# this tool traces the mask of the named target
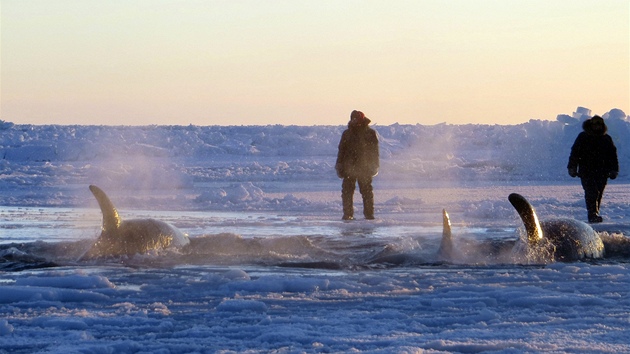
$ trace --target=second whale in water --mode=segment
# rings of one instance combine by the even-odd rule
[[[557,261],[568,262],[586,259],[603,258],[605,253],[604,245],[601,238],[591,226],[581,221],[569,218],[555,218],[539,221],[538,217],[533,206],[520,194],[512,193],[507,198],[516,210],[523,221],[526,237],[520,238],[514,248],[515,252],[521,255],[537,257],[547,256],[547,261]]]

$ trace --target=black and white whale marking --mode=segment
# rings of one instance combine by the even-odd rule
[[[590,225],[578,220],[567,218],[557,218],[540,221],[532,205],[521,194],[513,193],[507,198],[514,207],[523,221],[527,237],[526,240],[519,240],[515,246],[516,251],[531,250],[538,253],[543,248],[549,251],[552,261],[560,261],[567,262],[591,258],[602,258],[604,254],[604,244],[599,236]]]
[[[188,236],[173,226],[163,221],[152,219],[142,219],[122,220],[113,204],[105,193],[98,187],[90,184],[89,188],[98,202],[102,213],[102,230],[101,234],[93,245],[80,259],[85,260],[113,256],[140,254],[153,250],[159,250],[173,247],[178,248],[184,247],[190,243]]]

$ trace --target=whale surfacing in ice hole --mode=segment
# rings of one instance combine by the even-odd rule
[[[520,239],[514,249],[539,251],[540,247],[550,246],[549,252],[552,257],[551,261],[558,261],[567,262],[604,257],[604,246],[602,240],[590,225],[578,220],[567,218],[556,218],[540,221],[532,205],[521,194],[513,193],[507,198],[514,207],[523,221],[527,239]]]
[[[80,259],[85,260],[115,256],[142,254],[155,250],[184,247],[190,243],[188,236],[175,227],[165,222],[149,218],[143,219],[122,220],[113,204],[105,193],[96,186],[90,184],[89,188],[98,202],[102,213],[102,232],[94,244]]]

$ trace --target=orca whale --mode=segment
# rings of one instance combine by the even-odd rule
[[[113,204],[105,193],[96,186],[90,184],[89,188],[98,202],[102,213],[102,232],[94,244],[79,260],[86,260],[114,256],[142,254],[152,250],[159,250],[173,247],[178,248],[184,247],[190,243],[188,236],[175,227],[163,221],[148,218],[142,219],[122,220]]]
[[[443,216],[443,230],[441,242],[440,246],[438,250],[438,256],[440,260],[447,261],[452,261],[455,256],[455,251],[453,245],[450,217],[444,208],[442,212]]]
[[[514,248],[518,253],[533,251],[533,253],[548,252],[549,260],[567,262],[588,259],[604,258],[604,245],[600,237],[590,225],[578,220],[567,218],[557,218],[541,221],[540,222],[534,208],[521,194],[513,193],[507,197],[510,202],[517,211],[523,222],[526,234],[526,238],[518,241]]]
[[[416,264],[421,264],[441,262],[449,262],[454,260],[457,256],[453,243],[450,218],[447,212],[443,209],[442,213],[443,219],[443,229],[441,241],[439,248],[436,254],[427,256],[420,256],[415,252],[408,252],[400,253],[388,245],[380,252],[376,255],[371,257],[367,262],[369,264],[389,264],[393,265]]]

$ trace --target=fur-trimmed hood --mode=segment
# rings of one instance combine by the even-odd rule
[[[599,116],[595,116],[585,121],[584,121],[582,125],[583,130],[587,133],[593,135],[605,135],[607,132],[607,127],[603,118]],[[602,126],[603,127],[598,129],[598,127],[593,125],[595,125],[599,124],[600,122]]]

